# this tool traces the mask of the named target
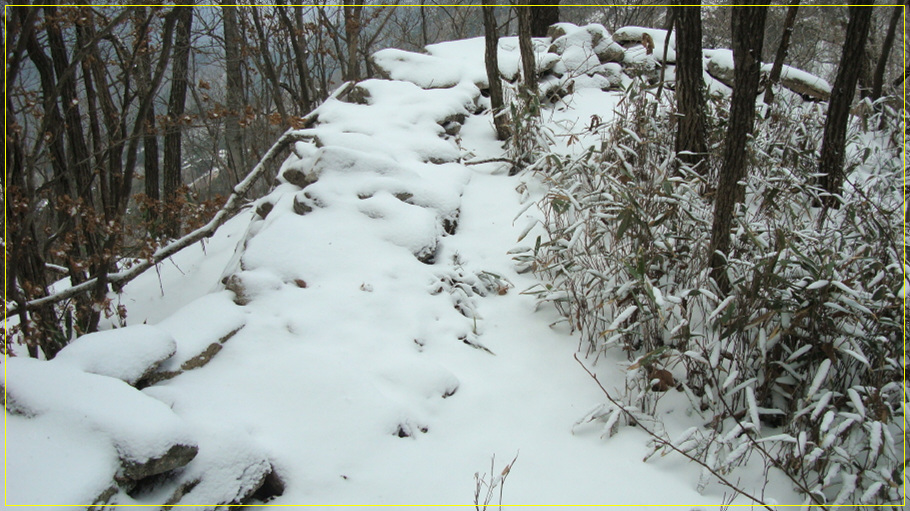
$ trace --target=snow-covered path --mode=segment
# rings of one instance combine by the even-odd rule
[[[479,87],[469,79],[445,89],[425,89],[403,80],[369,80],[359,85],[357,100],[327,102],[320,110],[320,121],[283,167],[279,186],[220,230],[203,251],[194,249],[131,283],[120,298],[129,310],[129,325],[149,322],[175,350],[146,381],[151,384],[124,397],[94,396],[111,407],[91,418],[97,426],[125,401],[164,403],[199,450],[186,467],[129,492],[117,489],[109,501],[124,504],[263,502],[275,505],[316,504],[473,504],[476,471],[489,480],[490,460],[495,455],[497,473],[518,454],[504,487],[503,504],[665,504],[720,505],[724,491],[712,485],[702,496],[695,491],[698,472],[671,458],[643,462],[647,437],[636,428],[626,428],[605,442],[598,427],[572,427],[604,397],[574,359],[578,340],[550,324],[558,319],[553,309],[536,310],[535,299],[520,292],[537,283],[532,275],[516,273],[509,251],[538,209],[523,206],[542,197],[543,187],[535,175],[508,176],[500,164],[462,165],[463,160],[502,156]],[[40,495],[42,503],[77,504],[96,498],[119,469],[114,458],[97,462],[87,484]],[[63,420],[48,427],[61,443],[103,443],[112,436],[135,445],[155,438],[155,432],[109,431],[100,426],[68,431]],[[57,463],[56,442],[38,442],[7,453],[7,470],[33,474]],[[8,488],[8,503],[34,503],[42,482],[23,479]],[[582,125],[601,101],[610,106],[609,94],[593,89],[580,93]],[[602,359],[597,369],[608,386],[622,385],[622,370],[613,359]],[[469,51],[437,44],[438,55],[476,54],[477,40],[462,42]],[[12,442],[23,439],[32,419],[15,417]],[[249,497],[268,473],[267,491]],[[39,363],[62,372],[64,361]],[[112,379],[105,369],[81,369]],[[482,59],[463,75],[476,76]],[[17,382],[9,382],[10,395],[17,395]],[[444,130],[463,125],[457,135]]]

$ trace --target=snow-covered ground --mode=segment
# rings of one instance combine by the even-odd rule
[[[527,226],[540,217],[535,204],[546,191],[541,175],[509,176],[506,163],[463,164],[504,155],[476,81],[484,79],[481,43],[471,40],[436,45],[426,57],[386,53],[396,80],[368,80],[359,85],[360,102],[331,100],[320,108],[319,119],[282,168],[281,184],[231,221],[203,246],[193,247],[129,284],[117,299],[128,309],[127,328],[80,338],[51,362],[13,358],[5,361],[6,387],[18,413],[6,415],[6,504],[88,505],[101,496],[123,505],[171,503],[209,505],[243,499],[271,472],[271,505],[474,504],[475,476],[489,481],[515,458],[503,487],[502,504],[690,505],[704,510],[725,504],[731,492],[716,482],[697,493],[700,468],[673,454],[644,461],[648,436],[638,428],[625,428],[606,440],[599,425],[575,424],[605,397],[575,359],[578,340],[561,327],[550,327],[559,316],[522,291],[538,283],[531,274],[517,274],[510,252]],[[608,123],[617,97],[580,79],[574,92],[543,112],[558,140],[588,124],[593,114]],[[129,493],[110,484],[124,475],[124,460],[140,463],[176,445],[199,448],[192,462]],[[670,432],[696,425],[683,396],[672,389],[663,397],[661,413]],[[608,389],[622,386],[624,357],[584,361]],[[760,467],[748,467],[733,475],[741,486],[760,495],[766,482]],[[786,504],[800,501],[783,481],[771,481],[765,496]],[[420,58],[445,71],[449,88],[437,88],[425,68],[413,65]],[[501,62],[517,71],[517,44],[504,39]],[[458,134],[444,132],[454,124],[463,124]],[[145,380],[142,391],[129,385]]]

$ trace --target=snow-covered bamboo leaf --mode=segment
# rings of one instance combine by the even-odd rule
[[[811,399],[818,390],[826,378],[831,366],[831,361],[828,359],[824,359],[820,364],[818,369],[808,390],[806,396],[807,399]]]

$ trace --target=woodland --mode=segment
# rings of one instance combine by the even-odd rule
[[[851,5],[647,3],[574,5],[558,2],[421,2],[242,4],[5,5],[2,28],[5,45],[4,304],[4,370],[21,378],[4,382],[7,416],[25,424],[63,406],[50,365],[124,380],[132,391],[179,408],[167,385],[191,385],[190,369],[226,376],[202,365],[253,335],[255,320],[230,324],[236,307],[254,319],[278,293],[318,290],[321,277],[352,272],[359,295],[382,287],[359,276],[387,264],[426,294],[420,271],[432,269],[430,294],[447,296],[463,324],[445,333],[484,357],[500,350],[478,322],[493,325],[495,296],[530,300],[543,330],[559,332],[575,371],[594,387],[597,407],[568,417],[573,433],[611,440],[635,429],[647,446],[644,458],[675,456],[690,466],[698,493],[721,486],[724,500],[772,509],[785,502],[821,509],[843,504],[899,508],[906,499],[907,467],[906,296],[910,288],[906,258],[906,4],[865,1]],[[175,425],[169,447],[132,464],[116,440],[119,461],[99,473],[79,504],[286,504],[350,494],[308,494],[302,467],[286,468],[268,454],[236,462],[250,478],[211,479],[210,452],[229,452],[230,442],[209,448]],[[112,335],[171,321],[138,297],[160,293],[160,308],[177,318],[197,300],[226,296],[212,327],[190,356],[178,331],[137,333],[136,349],[116,347]],[[524,459],[508,455],[512,462],[475,478],[474,507],[502,504],[506,478]],[[376,221],[364,228],[416,258],[416,271],[360,237],[345,207]],[[470,215],[468,198],[485,196],[514,230],[480,233],[486,224]],[[390,436],[421,437],[430,419],[395,419]],[[349,247],[331,263],[317,248],[323,237]],[[366,305],[349,316],[367,332],[377,316]],[[413,319],[419,333],[441,325],[439,313]],[[423,303],[389,291],[380,307]],[[466,384],[439,383],[428,375],[446,399]],[[471,191],[492,176],[513,180],[506,185]],[[196,292],[188,282],[209,269],[218,266]],[[538,501],[532,485],[518,484],[529,505]],[[347,319],[334,309],[322,321],[342,326]],[[422,334],[401,333],[423,353]],[[375,348],[353,344],[363,358]],[[329,295],[343,307],[345,290]],[[166,291],[171,278],[185,281]]]

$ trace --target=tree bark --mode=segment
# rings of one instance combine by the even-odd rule
[[[874,72],[871,96],[873,101],[879,99],[882,95],[885,71],[895,38],[897,25],[900,20],[904,7],[893,7],[892,14],[882,47],[881,54],[879,58]]]
[[[559,22],[559,0],[540,0],[533,3],[538,4],[530,7],[530,32],[532,37],[546,37],[548,30],[551,25]]]
[[[498,140],[505,140],[509,137],[510,131],[507,113],[503,109],[504,104],[502,84],[500,77],[498,61],[498,50],[499,40],[493,6],[490,2],[486,0],[482,6],[485,37],[485,62],[490,94],[492,114]]]
[[[225,143],[227,150],[228,162],[232,183],[239,182],[240,177],[247,168],[247,158],[243,130],[241,123],[241,113],[243,106],[243,94],[244,82],[243,78],[242,47],[243,38],[237,19],[237,9],[233,6],[222,6],[225,52],[226,76],[226,115],[224,119],[224,129]]]
[[[711,274],[723,295],[730,292],[730,283],[726,275],[725,268],[730,246],[730,232],[736,204],[743,202],[744,188],[739,182],[745,179],[746,142],[753,129],[755,113],[755,101],[759,83],[764,26],[768,7],[748,6],[732,7],[732,25],[734,70],[734,86],[723,161],[719,176],[709,253]]]
[[[360,40],[361,18],[362,5],[357,4],[354,0],[344,0],[344,15],[346,39],[348,52],[347,73],[346,81],[360,81],[360,69],[358,56]]]
[[[827,193],[822,199],[822,204],[827,207],[838,208],[840,204],[839,196],[844,178],[843,169],[845,154],[846,135],[850,109],[855,93],[862,61],[864,57],[864,48],[870,24],[873,9],[871,0],[856,0],[862,6],[853,6],[849,8],[850,16],[843,51],[828,107],[819,162],[818,172],[821,176],[820,183]]]
[[[182,183],[182,128],[187,92],[188,63],[190,50],[190,39],[193,16],[193,7],[180,6],[173,9],[178,12],[174,46],[174,51],[171,86],[168,105],[167,125],[165,130],[164,143],[163,173],[164,227],[167,234],[172,237],[180,236],[181,224],[177,196],[177,192]]]
[[[778,46],[770,75],[766,85],[763,102],[770,106],[774,98],[773,86],[779,82],[781,76],[783,64],[787,57],[789,48],[789,44],[799,7],[800,0],[792,0],[789,6],[784,23],[784,26],[780,42]]]
[[[160,184],[159,151],[154,105],[150,105],[145,114],[143,122],[143,154],[144,182],[144,192],[148,201],[147,219],[151,230],[150,233],[153,237],[158,235],[154,226],[158,218],[157,211],[160,198]],[[138,35],[141,39],[138,45],[139,89],[141,95],[149,95],[152,81],[151,52],[149,41],[149,32],[137,18],[134,24],[136,30],[143,30]],[[140,13],[144,18],[145,8],[141,7]]]
[[[523,75],[523,81],[526,92],[532,96],[537,94],[537,80],[535,58],[531,36],[531,8],[526,6],[517,6],[518,11],[519,45],[521,56]]]
[[[677,31],[677,40],[676,93],[679,115],[675,149],[681,161],[701,171],[701,164],[707,155],[705,124],[705,110],[701,20],[701,8],[674,6]]]

